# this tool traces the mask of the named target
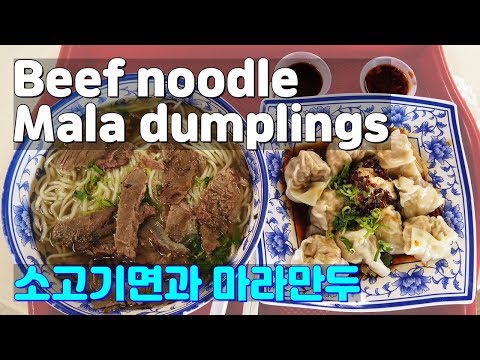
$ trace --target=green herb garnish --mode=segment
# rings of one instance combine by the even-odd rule
[[[383,262],[385,266],[389,267],[393,262],[393,257],[390,253],[384,252],[382,252],[380,256],[381,261]]]
[[[192,233],[194,234],[189,234],[185,236],[182,240],[182,242],[189,250],[189,257],[191,260],[195,260],[200,256],[203,251],[201,239],[200,235],[197,233]]]
[[[374,257],[374,261],[377,261],[381,253],[390,253],[393,249],[393,248],[390,243],[386,242],[382,240],[378,240],[377,243],[377,250]]]
[[[74,192],[73,196],[82,201],[86,199],[87,198],[87,194],[81,191],[74,191]]]
[[[98,183],[105,174],[105,172],[97,166],[96,166],[92,160],[88,163],[88,168],[93,170],[96,174],[93,176],[91,178],[84,186],[84,191],[87,195],[91,195],[95,190],[96,187]]]
[[[333,177],[328,186],[331,190],[335,189],[335,190],[340,187],[344,184],[346,183],[346,179],[349,172],[351,163],[347,163],[342,170],[341,173]]]
[[[88,167],[92,169],[98,174],[101,176],[103,176],[105,175],[105,171],[100,168],[91,160],[89,163]]]
[[[114,205],[112,202],[106,199],[98,199],[100,200],[96,200],[96,209],[103,209],[111,207],[115,206]]]
[[[100,177],[96,176],[93,176],[84,186],[84,191],[87,195],[91,195],[94,191],[96,187],[98,182],[101,180]]]
[[[211,256],[212,260],[215,265],[224,265],[232,252],[232,248],[238,249],[242,242],[242,238],[239,230],[237,226],[234,226],[231,235],[229,236],[222,234],[220,237],[219,241],[221,245],[212,252]]]
[[[160,204],[151,197],[149,192],[149,188],[147,186],[147,191],[146,191],[141,203],[144,204],[148,204],[152,206],[158,211],[162,210]]]
[[[212,179],[212,177],[208,176],[207,176],[203,178],[196,178],[195,181],[195,185],[200,187],[204,185],[205,186],[209,185],[208,184]]]
[[[356,222],[364,229],[367,230],[367,235],[366,233],[365,237],[368,238],[381,226],[380,219],[381,210],[377,208],[373,210],[372,210],[369,216],[362,217],[356,218]]]
[[[343,185],[337,189],[337,193],[338,193],[348,200],[351,201],[355,200],[354,199],[360,191],[359,189],[352,184],[345,184]]]
[[[382,225],[380,222],[380,209],[375,209],[371,211],[370,215],[366,216],[361,216],[357,207],[353,206],[344,206],[339,214],[335,218],[333,224],[336,230],[344,232],[355,228],[358,226],[368,231],[365,236],[367,239]]]
[[[346,248],[349,253],[353,254],[355,253],[355,249],[354,249],[352,244],[350,240],[345,237],[340,237],[340,242],[341,240],[344,244]]]
[[[350,170],[351,163],[347,163],[344,167],[341,173],[337,175],[330,181],[328,186],[330,190],[335,190],[338,195],[342,196],[344,200],[346,205],[354,205],[357,197],[359,193],[366,193],[359,189],[359,188],[352,184],[347,183],[347,176]]]
[[[202,246],[202,241],[200,235],[197,233],[186,235],[183,239],[182,243],[189,249],[188,258],[189,263],[195,264],[199,267],[200,273],[204,275],[211,273],[213,265],[208,257],[207,253],[205,251]]]
[[[359,215],[358,211],[350,206],[346,206],[341,209],[340,215],[339,213],[334,220],[334,225],[335,229],[343,232],[349,229],[351,229],[357,226],[357,219]]]
[[[209,176],[208,176],[204,178],[204,181],[205,185],[208,185],[209,183],[213,178]]]
[[[219,237],[220,246],[213,251],[209,256],[202,247],[202,243],[201,236],[197,233],[188,235],[183,239],[182,243],[189,249],[188,260],[191,263],[198,265],[202,276],[208,276],[212,274],[213,267],[217,265],[225,265],[233,248],[238,249],[242,242],[240,231],[235,225],[230,236],[223,234]]]

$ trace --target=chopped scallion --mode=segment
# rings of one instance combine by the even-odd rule
[[[87,198],[87,194],[81,191],[74,191],[74,192],[73,196],[82,201],[86,199]]]
[[[377,243],[377,250],[374,257],[374,261],[377,261],[381,253],[390,253],[393,249],[393,248],[390,243],[386,242],[382,240],[378,240]]]
[[[104,170],[103,170],[96,165],[95,164],[92,160],[91,160],[88,165],[88,167],[92,169],[101,176],[104,176],[105,174]]]
[[[355,253],[355,249],[354,249],[352,244],[350,240],[345,237],[340,237],[340,242],[341,240],[344,244],[346,248],[349,253],[353,254]]]

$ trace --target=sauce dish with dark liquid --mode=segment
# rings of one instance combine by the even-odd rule
[[[393,57],[384,56],[372,59],[365,64],[360,74],[360,84],[361,88],[364,93],[378,93],[391,94],[408,95],[412,96],[415,95],[417,85],[417,81],[413,71],[405,62]]]
[[[314,54],[307,52],[294,52],[280,59],[275,68],[275,70],[282,68],[289,68],[295,71],[298,81],[296,97],[304,97],[324,95],[329,91],[331,83],[331,73],[329,68],[323,59]]]
[[[323,84],[323,80],[321,75],[317,69],[312,65],[308,63],[304,62],[299,62],[289,66],[290,69],[294,70],[297,76],[298,81],[297,92],[296,96],[300,97],[309,96],[313,96],[317,95],[321,91]]]
[[[395,66],[385,64],[383,65],[379,65],[369,70],[365,79],[365,87],[367,92],[376,93],[386,93],[406,95],[409,90],[409,83],[407,78],[403,72]]]

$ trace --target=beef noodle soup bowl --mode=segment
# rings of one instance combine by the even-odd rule
[[[63,281],[53,275],[52,266],[80,264],[88,268],[97,265],[106,265],[114,269],[118,264],[127,268],[133,265],[198,265],[204,284],[200,290],[200,300],[195,302],[186,301],[149,303],[130,301],[127,285],[125,302],[116,302],[113,289],[104,299],[84,302],[50,301],[54,307],[68,314],[180,314],[192,311],[212,297],[211,273],[214,265],[231,264],[235,267],[247,262],[258,241],[266,211],[267,197],[267,178],[264,161],[260,152],[246,151],[235,143],[175,143],[147,144],[139,136],[139,121],[142,115],[155,110],[159,102],[166,102],[169,113],[180,112],[186,120],[186,114],[209,112],[230,113],[236,111],[222,99],[208,99],[196,93],[187,101],[169,97],[160,99],[137,99],[133,97],[136,87],[136,78],[127,76],[121,85],[123,99],[98,105],[98,114],[105,112],[121,112],[126,120],[126,143],[116,144],[78,144],[72,145],[56,144],[48,148],[44,144],[25,142],[15,154],[7,174],[3,199],[4,230],[17,263],[24,273],[29,265],[35,265],[50,281],[51,287],[40,290],[50,294],[59,292]],[[76,94],[51,108],[55,119],[63,112],[83,109],[87,101]],[[99,290],[102,284],[102,277],[89,275],[84,293],[92,293]],[[163,296],[168,288],[168,276],[163,275]],[[139,291],[152,292],[149,287]]]

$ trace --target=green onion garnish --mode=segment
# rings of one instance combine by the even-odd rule
[[[87,194],[81,191],[74,191],[74,192],[73,196],[82,201],[86,199],[87,198]]]
[[[355,249],[354,249],[352,244],[350,240],[345,237],[340,237],[340,242],[341,240],[344,244],[346,248],[349,252],[349,253],[353,254],[355,253]]]

